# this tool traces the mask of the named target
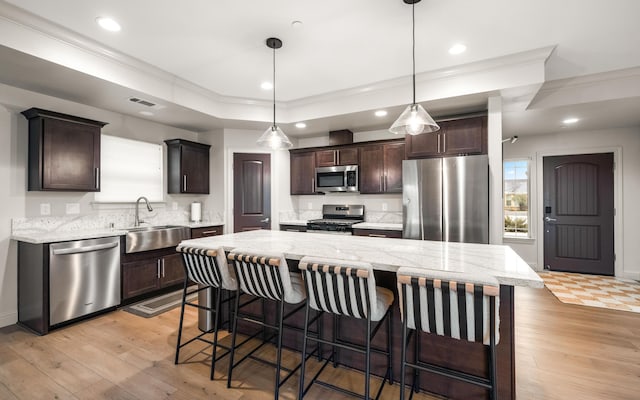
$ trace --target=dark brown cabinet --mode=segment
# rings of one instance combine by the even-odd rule
[[[297,232],[305,232],[307,231],[306,226],[302,225],[301,225],[300,225],[280,224],[280,231]]]
[[[402,238],[402,231],[392,230],[370,229],[359,229],[355,228],[353,234],[356,236],[380,237],[383,238]]]
[[[360,165],[359,169],[360,181],[360,193],[367,194],[390,193],[402,193],[402,162],[405,156],[405,144],[402,140],[390,143],[365,145],[360,148]]]
[[[223,225],[218,225],[216,226],[212,226],[196,228],[191,228],[191,237],[192,239],[212,236],[223,235]]]
[[[451,156],[481,154],[487,154],[487,117],[484,116],[438,122],[441,128],[437,133],[427,133],[414,136],[406,135],[406,152],[407,158],[421,158]]]
[[[209,194],[209,155],[210,145],[180,139],[165,140],[168,148],[168,186],[168,193],[205,194]]]
[[[290,152],[290,195],[296,195],[315,194],[315,177],[316,153],[312,151],[305,152]]]
[[[316,151],[316,167],[326,167],[340,165],[358,165],[359,147],[349,147],[351,148],[336,149]]]
[[[29,120],[28,173],[28,191],[76,191],[95,192],[100,190],[100,141],[101,129],[106,123],[35,108],[32,108],[21,113]]]
[[[136,298],[158,292],[165,288],[176,287],[184,283],[184,269],[182,261],[181,254],[175,252],[175,248],[169,248],[139,253],[124,254],[122,261],[122,297],[123,301]]]

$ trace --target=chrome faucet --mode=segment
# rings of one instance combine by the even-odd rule
[[[134,226],[137,227],[142,223],[145,221],[140,220],[139,217],[139,204],[140,200],[144,200],[146,204],[147,209],[150,213],[153,209],[150,204],[147,198],[143,196],[140,196],[136,201],[135,213]]]

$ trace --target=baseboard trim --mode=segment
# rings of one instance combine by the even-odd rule
[[[18,315],[17,312],[12,312],[4,314],[0,314],[0,328],[8,326],[17,323],[17,319]]]
[[[630,279],[640,281],[640,272],[626,272],[625,274],[624,272],[622,277],[626,279]]]

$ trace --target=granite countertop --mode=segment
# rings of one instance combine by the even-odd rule
[[[11,239],[14,240],[36,244],[60,242],[64,241],[90,239],[96,238],[117,236],[126,235],[127,229],[103,229],[90,229],[66,230],[62,231],[54,230],[50,231],[34,229],[15,231],[11,233]],[[222,221],[212,222],[183,222],[170,225],[183,226],[191,228],[195,228],[224,225]]]
[[[379,230],[386,230],[403,231],[403,223],[387,223],[367,222],[363,222],[352,225],[353,229]]]
[[[483,273],[496,277],[502,285],[541,288],[545,285],[542,280],[530,266],[508,246],[428,241],[336,235],[330,235],[319,233],[257,230],[251,231],[182,241],[182,245],[209,249],[222,247],[227,251],[237,248],[251,249],[260,252],[279,252],[291,259],[300,259],[304,256],[312,256],[369,262],[378,270],[395,272],[403,266],[464,273]]]

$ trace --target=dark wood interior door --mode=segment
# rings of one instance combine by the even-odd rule
[[[234,153],[233,169],[234,177],[234,232],[262,229],[270,229],[271,225],[270,170],[270,154]]]
[[[544,263],[546,269],[562,271],[609,275],[614,275],[614,238],[613,153],[608,153],[565,156],[544,157],[543,162],[544,176],[543,180],[544,192]]]

